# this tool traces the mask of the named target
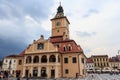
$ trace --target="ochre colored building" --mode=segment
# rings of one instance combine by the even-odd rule
[[[23,73],[24,60],[24,58],[25,50],[19,54],[17,58],[17,62],[15,63],[17,63],[16,67],[17,67],[16,73],[16,77],[20,77],[18,76],[22,77]]]
[[[103,70],[105,68],[109,68],[109,60],[108,55],[94,55],[90,57],[93,59],[93,60],[95,68],[95,70]]]
[[[51,38],[50,36],[49,39],[44,39],[44,37],[42,34],[38,40],[34,40],[33,43],[28,46],[21,54],[24,57],[20,57],[17,59],[19,59],[18,63],[17,68],[20,72],[20,74],[23,78],[24,76],[33,77],[45,77],[49,78],[54,77],[52,78],[67,77],[73,77],[73,78],[81,76],[85,76],[86,74],[85,64],[86,58],[82,49],[74,40],[70,39],[69,30],[69,25],[70,23],[66,16],[64,16],[64,11],[61,5],[57,8],[57,12],[54,18],[51,19],[52,25],[51,33],[52,32]]]

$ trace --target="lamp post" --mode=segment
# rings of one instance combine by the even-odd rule
[[[118,55],[120,52],[120,50],[118,50]]]

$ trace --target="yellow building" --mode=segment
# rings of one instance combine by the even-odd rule
[[[17,67],[16,73],[16,77],[20,77],[18,76],[22,77],[23,73],[24,58],[25,50],[18,55],[16,65],[17,63],[16,67]]]
[[[94,55],[90,57],[93,59],[93,60],[95,68],[95,70],[102,70],[110,68],[109,67],[109,62],[108,55]]]
[[[38,40],[34,40],[33,43],[28,46],[21,54],[24,57],[19,57],[17,68],[20,73],[20,74],[23,78],[25,76],[32,77],[45,77],[49,78],[54,77],[52,78],[67,77],[72,77],[74,78],[80,76],[85,76],[86,73],[85,66],[84,62],[86,61],[86,57],[82,49],[75,41],[70,39],[69,36],[69,25],[70,23],[66,16],[64,16],[64,11],[61,5],[57,8],[57,12],[54,18],[51,19],[52,25],[52,34],[50,38],[48,39],[44,39],[44,37],[42,34],[41,36]],[[21,63],[21,64],[18,63],[22,62]]]

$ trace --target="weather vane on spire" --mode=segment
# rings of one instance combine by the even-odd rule
[[[59,5],[61,6],[61,1],[59,1]]]

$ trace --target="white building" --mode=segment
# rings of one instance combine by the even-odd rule
[[[10,55],[6,57],[5,57],[3,61],[2,70],[5,71],[9,71],[11,75],[12,73],[14,75],[16,71],[16,69],[17,63],[16,65],[17,61],[17,55]]]
[[[90,58],[88,58],[86,62],[86,66],[87,72],[93,72],[95,68],[94,65],[93,60]]]

